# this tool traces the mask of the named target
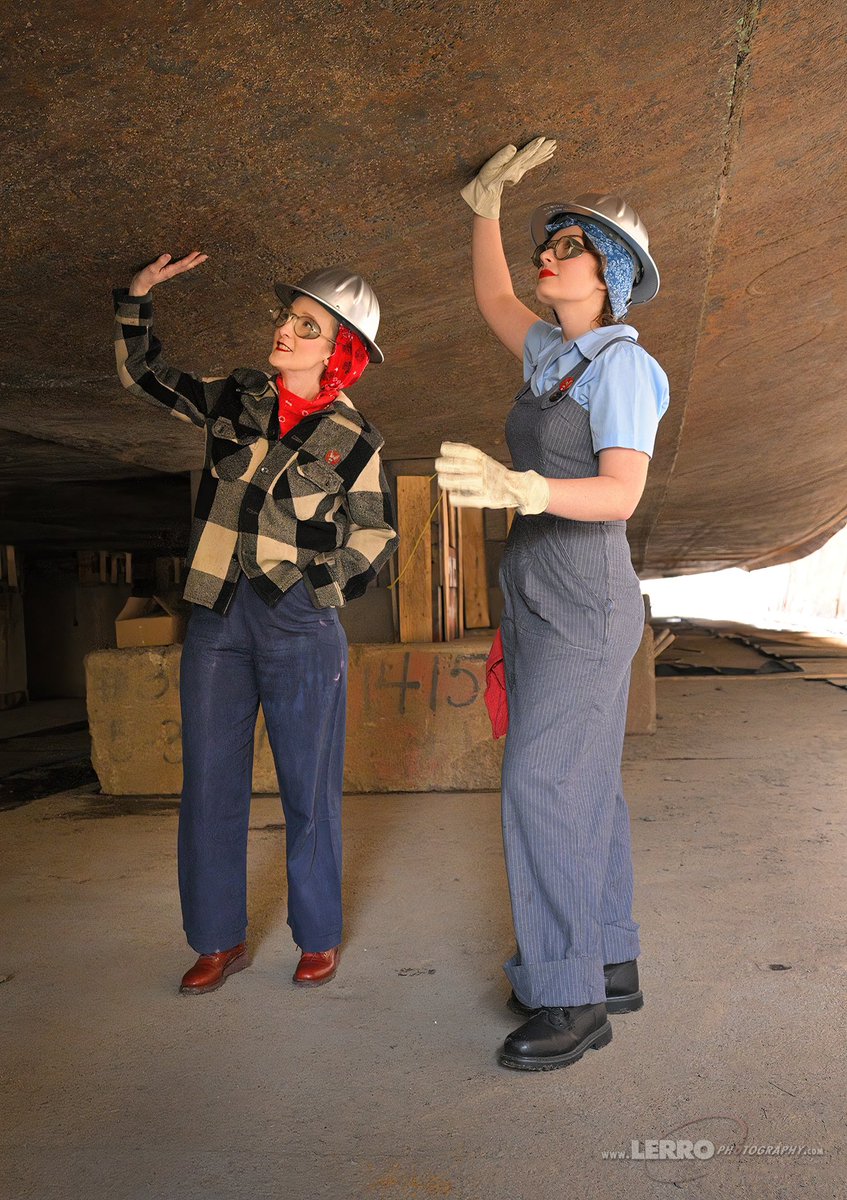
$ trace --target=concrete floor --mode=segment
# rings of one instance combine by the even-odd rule
[[[29,702],[19,707],[0,711],[0,813],[37,798],[50,796],[59,790],[91,784],[97,779],[90,762],[91,748],[85,700],[72,698]]]
[[[0,711],[0,739],[5,740],[13,738],[29,736],[43,732],[87,723],[86,700],[74,697],[32,701],[18,707]]]
[[[0,960],[3,1059],[1,1195],[17,1200],[235,1197],[504,1200],[667,1196],[672,1183],[693,1197],[843,1197],[845,1172],[844,879],[847,691],[820,682],[705,678],[659,682],[660,733],[627,742],[626,778],[633,821],[645,1010],[613,1019],[614,1041],[570,1068],[541,1075],[504,1071],[495,1062],[496,1046],[517,1022],[503,1006],[508,989],[498,966],[510,952],[510,925],[495,794],[350,797],[346,802],[347,943],[338,980],[320,990],[298,991],[289,982],[297,958],[285,924],[279,802],[257,797],[251,823],[251,935],[255,964],[210,997],[179,998],[175,984],[193,959],[180,934],[174,863],[176,807],[173,802],[111,800],[81,789],[0,814],[4,930]],[[675,1130],[672,1137],[807,1147],[807,1154],[725,1156],[687,1162],[607,1160]]]

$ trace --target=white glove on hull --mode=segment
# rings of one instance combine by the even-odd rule
[[[489,508],[493,509],[517,507],[522,516],[543,513],[551,500],[548,482],[535,471],[517,472],[510,470],[475,447],[460,443],[442,442],[441,455],[435,462],[439,486],[448,493],[451,503],[458,507]]]
[[[530,170],[548,160],[556,149],[556,141],[540,137],[530,142],[519,151],[511,144],[507,145],[492,156],[472,181],[461,190],[461,196],[478,215],[491,219],[499,219],[502,190],[506,184],[514,185]]]

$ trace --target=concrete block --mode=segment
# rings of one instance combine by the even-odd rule
[[[345,791],[355,793],[499,790],[504,740],[494,742],[484,701],[484,666],[490,646],[490,635],[454,643],[350,646]],[[86,656],[87,701],[92,742],[92,760],[104,793],[116,795],[179,795],[182,780],[179,675],[181,645],[94,652]],[[634,664],[627,725],[627,733],[655,733],[655,691],[651,629],[647,628]],[[256,793],[275,793],[279,789],[261,710],[256,729],[253,787]]]
[[[498,790],[503,741],[494,742],[484,702],[484,666],[491,639],[484,637],[455,644],[355,645],[350,647],[345,791],[352,792]],[[178,688],[181,646],[95,651],[86,657],[87,699],[92,741],[92,760],[104,793],[119,795],[177,795],[181,789],[181,732]],[[260,794],[279,790],[261,712],[257,726],[253,787]]]
[[[626,727],[626,735],[643,734],[656,734],[656,694],[654,652],[654,637],[652,627],[646,624],[641,643],[632,664],[631,678]]]

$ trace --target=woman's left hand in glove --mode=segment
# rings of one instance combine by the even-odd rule
[[[435,462],[439,486],[449,493],[449,499],[455,506],[494,509],[516,507],[523,516],[545,512],[550,500],[550,492],[548,482],[535,471],[514,472],[473,446],[460,443],[442,442],[441,455]]]

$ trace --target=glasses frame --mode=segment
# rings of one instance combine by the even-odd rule
[[[317,340],[322,337],[329,341],[331,345],[335,348],[336,342],[320,331],[303,333],[298,330],[298,322],[308,322],[314,327],[314,318],[304,314],[298,314],[289,306],[281,305],[269,310],[275,329],[283,328],[291,319],[295,335],[303,340]]]
[[[531,256],[532,263],[539,270],[543,264],[540,256],[547,250],[552,250],[557,261],[564,261],[568,259],[577,257],[584,253],[592,253],[588,246],[581,242],[573,235],[566,235],[558,238],[554,232],[546,242],[536,247]],[[567,245],[567,251],[559,254],[557,247],[561,245]]]

